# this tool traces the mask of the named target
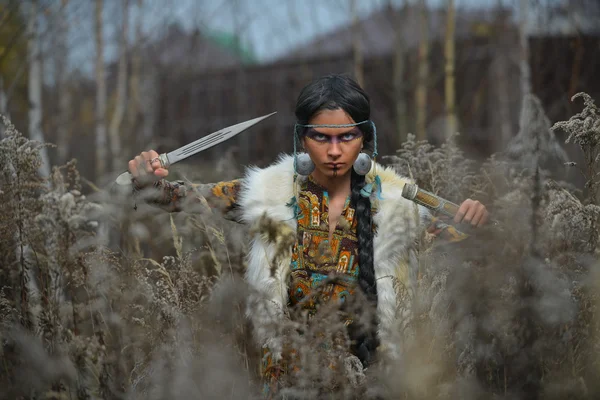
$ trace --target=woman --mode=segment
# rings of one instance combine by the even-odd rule
[[[285,258],[273,267],[276,245],[260,234],[256,234],[249,249],[246,277],[249,284],[268,301],[252,305],[248,314],[254,324],[256,337],[265,350],[263,375],[270,382],[286,369],[284,343],[272,321],[284,319],[288,308],[299,307],[314,315],[320,301],[345,303],[360,290],[366,300],[363,308],[376,310],[370,326],[365,330],[353,323],[354,315],[346,315],[351,344],[348,350],[359,358],[365,367],[371,362],[378,347],[392,351],[391,334],[399,329],[403,320],[397,306],[400,301],[399,286],[409,290],[416,277],[415,244],[424,227],[448,240],[455,241],[463,239],[465,235],[431,217],[429,213],[402,197],[402,188],[406,180],[371,161],[377,154],[376,127],[370,119],[370,99],[356,82],[344,75],[328,75],[311,83],[302,90],[297,100],[294,144],[302,147],[305,153],[283,156],[274,164],[264,169],[250,168],[242,180],[205,185],[189,185],[182,182],[168,182],[163,179],[169,174],[155,158],[159,155],[154,151],[143,152],[128,164],[137,188],[148,187],[150,180],[155,189],[152,201],[171,211],[184,210],[186,201],[206,201],[228,218],[253,225],[265,215],[276,223],[291,228],[295,235],[290,257]],[[488,211],[478,202],[467,200],[461,204],[455,222],[467,222],[479,227],[488,220]],[[319,291],[319,300],[313,301],[315,291]]]

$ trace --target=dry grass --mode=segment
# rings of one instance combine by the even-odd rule
[[[55,170],[47,182],[38,178],[39,146],[22,136],[4,119],[6,138],[0,141],[0,256],[3,264],[0,273],[0,397],[8,399],[155,399],[260,398],[261,384],[258,378],[258,349],[254,346],[244,313],[250,291],[241,278],[246,231],[207,212],[171,215],[141,204],[134,213],[131,199],[113,188],[84,197],[74,161]],[[485,228],[462,244],[434,246],[421,251],[419,287],[415,295],[412,326],[396,338],[403,357],[362,370],[343,350],[348,339],[335,310],[324,306],[308,324],[299,315],[279,326],[289,345],[298,349],[299,374],[286,376],[284,394],[290,398],[302,398],[485,399],[589,399],[600,395],[600,330],[598,314],[598,205],[596,191],[597,150],[600,116],[588,97],[585,112],[555,127],[565,129],[589,156],[582,170],[591,171],[589,188],[581,199],[568,186],[551,180],[551,173],[522,162],[522,157],[541,159],[545,148],[525,126],[511,156],[497,155],[480,167],[468,162],[451,142],[439,149],[409,140],[392,161],[401,173],[413,176],[421,186],[455,200],[471,196],[487,202],[500,224]],[[287,235],[266,219],[257,228],[288,252]],[[521,122],[549,130],[538,111]],[[360,311],[360,297],[354,305]]]

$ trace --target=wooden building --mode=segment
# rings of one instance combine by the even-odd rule
[[[293,112],[296,98],[301,88],[313,79],[327,73],[349,73],[353,72],[352,27],[348,26],[334,31],[292,51],[284,57],[266,65],[237,65],[218,69],[160,74],[159,83],[156,128],[164,143],[183,144],[228,125],[276,111],[277,115],[244,134],[204,154],[201,160],[218,159],[225,152],[234,150],[239,163],[266,165],[281,151],[291,152],[294,119]],[[499,149],[501,124],[508,122],[516,135],[520,110],[520,85],[518,32],[507,13],[461,12],[457,16],[456,49],[456,94],[460,131],[459,142],[471,157],[484,157]],[[413,95],[417,64],[416,57],[418,22],[414,8],[402,12],[384,8],[359,23],[361,46],[364,53],[364,86],[372,101],[372,118],[378,126],[381,154],[393,154],[408,132],[397,132],[392,77],[394,65],[395,27],[400,26],[404,44],[405,92],[409,118],[414,115]],[[600,98],[600,81],[592,79],[594,71],[600,70],[599,35],[561,34],[530,37],[530,64],[533,92],[540,97],[551,121],[568,118],[578,108],[569,102],[570,96],[580,90]],[[443,46],[445,11],[437,10],[430,14],[430,82],[428,90],[428,139],[439,144],[445,138],[444,67]]]

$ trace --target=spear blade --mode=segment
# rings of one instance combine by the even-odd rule
[[[179,148],[168,153],[163,153],[159,155],[158,159],[163,167],[167,168],[171,165],[210,148],[231,138],[245,131],[251,127],[277,113],[275,112],[230,126],[205,136],[193,142]],[[129,172],[125,172],[117,176],[116,183],[120,185],[130,185],[133,177]]]
[[[167,167],[170,165],[185,159],[207,149],[232,138],[265,119],[275,114],[276,112],[272,113],[227,127],[203,137],[180,148],[166,154],[168,161]]]

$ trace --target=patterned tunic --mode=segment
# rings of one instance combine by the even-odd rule
[[[309,314],[314,315],[315,309],[315,300],[310,294],[316,289],[320,289],[320,301],[327,301],[332,300],[342,302],[353,293],[358,277],[358,244],[356,234],[356,224],[355,211],[350,204],[350,197],[347,198],[338,223],[329,242],[329,196],[327,191],[310,178],[302,184],[298,198],[301,214],[298,220],[296,243],[293,247],[291,265],[291,280],[289,288],[289,299],[292,306],[301,303],[303,308],[309,310]],[[335,283],[328,283],[323,289],[319,286],[333,275],[337,278]]]
[[[301,213],[298,219],[296,244],[292,247],[291,274],[288,290],[289,306],[307,311],[309,319],[317,312],[317,304],[332,301],[343,303],[355,293],[358,280],[358,243],[356,235],[357,218],[348,196],[330,242],[329,237],[329,193],[310,177],[301,183],[298,198]],[[240,180],[210,184],[185,184],[181,182],[158,181],[155,185],[159,190],[151,201],[170,211],[179,211],[185,208],[185,202],[206,202],[210,207],[219,211],[228,219],[239,222],[239,208],[236,200],[241,186]],[[456,242],[469,237],[438,218],[433,217],[424,207],[420,211],[422,222],[427,225],[429,233],[444,241]],[[265,379],[266,391],[273,393],[280,374],[285,372],[285,368],[273,362],[268,349],[263,349],[262,375]],[[351,317],[347,316],[345,320],[347,325],[351,323]],[[373,207],[373,215],[378,211]]]

